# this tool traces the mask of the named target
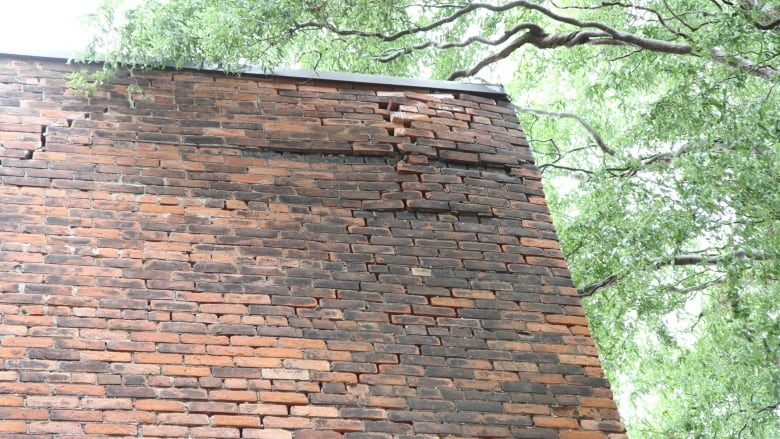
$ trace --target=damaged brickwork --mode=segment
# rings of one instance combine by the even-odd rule
[[[228,76],[218,72],[156,71],[123,76],[88,98],[69,90],[63,75],[77,68],[60,60],[0,55],[0,433],[5,438],[146,437],[325,439],[454,438],[614,439],[626,438],[547,210],[539,174],[511,105],[505,95],[258,75]],[[142,93],[128,94],[127,84],[141,85]]]

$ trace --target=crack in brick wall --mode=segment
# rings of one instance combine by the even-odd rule
[[[546,207],[540,179],[511,105],[494,97],[320,81],[227,76],[212,73],[152,72],[121,78],[88,99],[69,92],[63,76],[71,67],[55,61],[0,57],[0,252],[0,433],[9,438],[102,437],[307,438],[381,439],[398,438],[462,438],[617,439],[625,436]],[[127,99],[127,83],[142,84],[145,94]]]

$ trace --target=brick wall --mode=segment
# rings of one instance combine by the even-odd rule
[[[501,94],[485,95],[340,82],[164,71],[122,77],[90,98],[75,96],[62,77],[73,68],[60,61],[0,55],[0,435],[6,438],[115,437],[290,438],[298,439],[473,438],[603,439],[625,437],[546,207],[539,176],[511,106]],[[127,83],[143,85],[143,94],[127,95]]]

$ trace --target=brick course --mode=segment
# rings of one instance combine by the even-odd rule
[[[625,438],[544,201],[541,181],[513,109],[504,96],[342,82],[252,76],[232,77],[216,72],[156,71],[122,76],[87,99],[68,89],[63,75],[74,68],[59,60],[0,55],[0,433],[9,438],[95,437],[314,438]],[[143,86],[143,94],[126,94],[129,82]]]

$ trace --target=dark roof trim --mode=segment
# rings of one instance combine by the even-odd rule
[[[278,68],[265,68],[258,66],[247,66],[239,72],[244,75],[268,77],[272,76],[297,79],[333,81],[361,84],[372,84],[411,88],[422,88],[445,92],[463,92],[493,97],[508,98],[504,89],[501,85],[493,84],[477,84],[438,80],[428,80],[388,76],[333,72]],[[0,57],[28,58],[58,60],[66,63],[72,56],[61,52],[37,53],[22,53],[0,52]],[[199,67],[189,64],[185,69],[212,72],[224,72],[223,70],[210,66]]]
[[[331,72],[281,68],[265,69],[250,67],[241,71],[245,74],[274,76],[301,79],[312,79],[367,84],[376,84],[392,86],[419,88],[424,88],[443,91],[454,91],[465,92],[483,95],[495,95],[506,96],[506,93],[501,85],[463,83],[439,80],[429,80],[377,75]]]

